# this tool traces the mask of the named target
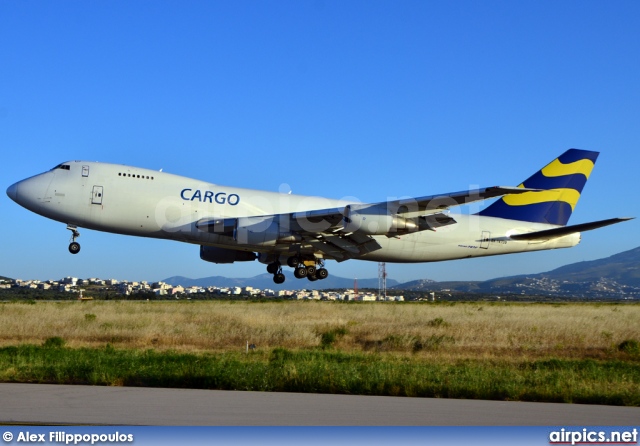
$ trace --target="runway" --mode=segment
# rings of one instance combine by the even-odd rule
[[[209,426],[483,426],[634,425],[640,420],[640,408],[590,405],[442,399],[313,394],[149,388],[84,386],[0,383],[0,424],[134,425]]]

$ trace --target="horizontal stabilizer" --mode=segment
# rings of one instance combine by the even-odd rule
[[[571,234],[595,229],[617,223],[633,219],[633,217],[628,217],[624,218],[615,218],[592,222],[568,226],[566,226],[523,234],[511,235],[510,238],[514,240],[535,240],[556,238]]]

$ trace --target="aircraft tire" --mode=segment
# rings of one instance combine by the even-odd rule
[[[72,242],[72,244],[71,242],[68,249],[71,254],[76,254],[80,252],[80,244],[76,242]]]
[[[294,276],[299,279],[303,278],[307,276],[307,269],[304,267],[299,267],[294,270]]]
[[[329,274],[327,269],[323,268],[321,268],[317,270],[316,274],[317,278],[321,280],[327,278]]]
[[[279,264],[280,263],[274,262],[267,265],[267,272],[271,274],[275,274],[278,273],[278,270],[280,266]]]
[[[299,264],[300,262],[298,258],[299,257],[292,256],[287,259],[287,265],[292,268],[296,268]]]
[[[313,282],[319,279],[317,277],[314,273],[314,275],[307,275],[307,279],[312,282]]]
[[[285,278],[284,274],[280,273],[275,273],[273,279],[274,283],[279,284],[281,284],[285,282]]]
[[[307,276],[314,276],[316,272],[317,271],[315,266],[311,265],[313,266],[308,266],[306,267],[307,271]]]

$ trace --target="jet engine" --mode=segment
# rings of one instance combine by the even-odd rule
[[[273,218],[251,217],[245,217],[237,219],[234,237],[238,244],[243,245],[274,246],[279,238],[279,225]]]
[[[212,220],[203,220],[196,225],[198,229],[219,235],[233,238],[234,242],[240,245],[265,246],[274,246],[278,243],[298,242],[302,241],[302,237],[287,230],[283,231],[276,216],[261,216],[257,217],[251,217],[231,218]]]
[[[201,245],[200,248],[200,256],[202,260],[219,264],[225,264],[244,261],[253,261],[258,257],[254,252],[240,251],[235,250]]]
[[[388,211],[386,207],[376,206],[372,206],[364,208],[360,208],[353,206],[347,206],[344,218],[344,230],[347,232],[360,232],[369,235],[390,235],[388,236],[401,235],[431,228],[426,222],[422,223],[419,218],[413,219],[405,218],[397,214],[393,214]]]

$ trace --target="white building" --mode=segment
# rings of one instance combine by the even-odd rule
[[[177,294],[178,293],[184,293],[185,289],[182,286],[178,285],[176,286],[175,286],[170,289],[170,294],[173,295]]]
[[[67,285],[77,286],[78,278],[72,277],[66,277],[60,282]]]

